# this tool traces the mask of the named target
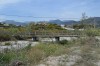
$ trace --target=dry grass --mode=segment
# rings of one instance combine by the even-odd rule
[[[66,46],[55,44],[40,44],[36,46],[32,48],[30,48],[32,49],[28,51],[27,56],[28,57],[30,62],[33,64],[37,64],[38,63],[45,58],[49,56],[57,56],[62,55],[68,53],[69,49],[68,51],[68,48],[64,47]]]
[[[71,66],[97,66],[97,64],[96,64],[100,59],[100,52],[99,41],[93,37],[89,37],[85,38],[84,40],[84,38],[72,41],[73,42],[68,42],[72,44],[65,45],[65,47],[66,47],[68,51],[67,52],[65,48],[65,52],[63,48],[61,51],[62,46],[61,48],[61,45],[56,46],[60,49],[56,49],[58,50],[54,52],[58,53],[58,55],[62,56],[63,54],[67,55],[67,58],[62,58],[63,60],[61,60],[62,63],[61,63],[57,61],[60,66],[66,66],[71,63],[75,63],[70,65]],[[53,56],[55,58],[60,56]],[[80,58],[76,58],[76,59],[72,57],[78,57]],[[43,61],[46,63],[48,61]],[[51,55],[54,55],[52,52]],[[51,60],[48,59],[49,62]],[[67,61],[65,61],[63,62],[64,59],[65,60]],[[63,53],[62,54],[62,55],[59,54]],[[53,59],[52,61],[54,61]],[[52,64],[50,65],[52,66]],[[48,64],[47,66],[49,66]],[[73,60],[70,60],[71,59]]]
[[[100,49],[97,45],[98,44],[99,45],[97,40],[96,39],[92,37],[93,38],[89,37],[91,38],[88,38],[82,41],[81,50],[80,48],[81,52],[81,55],[80,53],[81,59],[77,60],[77,62],[72,66],[97,66],[96,63],[97,62],[100,60],[99,53],[98,53]]]
[[[66,62],[70,62],[72,61],[68,60],[69,57],[69,59],[71,58],[72,60],[72,56],[82,57],[80,59],[76,59],[75,62],[76,63],[71,66],[96,66],[95,62],[96,64],[100,59],[100,48],[99,44],[100,45],[99,43],[100,41],[99,41],[93,37],[89,37],[87,38],[79,38],[79,39],[68,42],[68,44],[63,45],[59,44],[55,44],[49,43],[48,44],[44,43],[45,44],[41,43],[33,47],[28,46],[27,49],[23,50],[20,50],[20,52],[16,53],[18,55],[13,54],[15,53],[11,54],[10,52],[10,57],[12,58],[9,58],[9,55],[6,55],[10,63],[10,60],[11,62],[14,57],[16,61],[16,57],[15,57],[16,55],[18,59],[19,57],[18,61],[19,60],[25,61],[23,62],[29,65],[27,66],[31,66],[36,65],[40,63],[45,59],[49,57],[56,57],[64,55],[68,56],[66,58],[62,58],[64,59],[60,61],[64,63],[61,63],[58,65],[62,66],[66,66]],[[63,61],[64,60],[66,61]]]

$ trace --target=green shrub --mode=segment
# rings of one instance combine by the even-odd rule
[[[19,35],[13,36],[16,38],[14,39],[20,40],[24,40],[24,38]]]
[[[27,54],[28,59],[30,63],[36,64],[40,62],[38,61],[41,61],[44,57],[45,55],[43,51],[37,48],[33,48],[30,50],[29,51]]]
[[[58,44],[39,44],[33,47],[28,51],[27,56],[29,59],[29,60],[33,65],[38,63],[45,58],[49,56],[58,56],[63,54],[67,54],[65,53],[69,52],[69,49],[62,45]]]
[[[57,49],[60,49],[60,46],[55,44],[42,44],[38,45],[35,47],[41,50],[43,50],[47,57],[48,56],[49,56],[56,52]]]
[[[64,40],[57,42],[62,45],[64,45],[68,44],[68,40]]]
[[[95,29],[88,29],[86,30],[85,31],[86,35],[89,36],[96,36],[100,35],[100,34],[99,30]]]
[[[10,53],[3,53],[5,54],[1,53],[0,54],[0,60],[1,58],[0,62],[7,63],[9,63],[14,56],[14,54]]]
[[[16,52],[18,51],[11,51],[3,53],[0,53],[0,66],[8,66],[8,64],[9,64],[15,60],[25,61],[24,62],[27,60],[26,53],[26,51],[20,50],[21,51]]]
[[[5,43],[6,47],[7,46],[11,45],[11,43]]]
[[[24,48],[24,49],[28,50],[32,48],[31,44],[27,44],[29,45]]]
[[[11,40],[11,36],[6,34],[2,34],[1,36],[0,34],[0,41],[7,41]]]

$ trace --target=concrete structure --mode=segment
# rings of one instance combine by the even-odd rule
[[[31,36],[33,36],[32,39],[33,37],[33,41],[39,41],[41,37],[42,38],[53,38],[53,40],[58,41],[59,41],[64,37],[65,38],[69,37],[67,38],[72,37],[80,37],[81,33],[77,31],[77,32],[72,31],[74,32],[62,31],[54,32],[50,31],[52,32],[46,31],[35,31],[34,34],[33,32]]]
[[[23,37],[28,37],[33,38],[33,41],[38,41],[42,39],[43,38],[53,38],[53,40],[58,41],[60,41],[61,37],[80,37],[82,33],[80,32],[82,31],[68,31],[64,30],[56,31],[47,31],[41,30],[43,31],[35,31],[31,33],[20,33],[19,35]]]

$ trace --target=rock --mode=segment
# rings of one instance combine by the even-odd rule
[[[17,60],[13,61],[12,61],[10,65],[11,66],[21,66],[25,64],[21,61]]]

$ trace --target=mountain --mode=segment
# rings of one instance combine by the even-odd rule
[[[7,21],[2,21],[2,23],[10,24],[19,25],[26,25],[26,23],[18,22],[17,22],[13,20],[5,20]]]
[[[67,25],[78,24],[82,23],[80,21],[68,20],[62,20],[56,19],[58,20],[51,20],[47,22],[49,23],[61,25]],[[95,25],[98,27],[100,27],[100,17],[91,17],[83,21],[83,23],[88,24],[94,24],[95,21]],[[5,21],[1,21],[4,23],[18,25],[26,25],[31,22],[23,23],[24,22],[19,22],[12,20],[7,20]]]
[[[95,24],[97,26],[95,27],[100,27],[100,17],[91,17],[87,19],[82,21],[83,22],[71,20],[62,20],[64,21],[57,19],[59,20],[50,20],[49,23],[51,23],[61,25],[66,25],[79,24],[83,23],[86,24]]]
[[[78,24],[79,22],[78,21],[70,20],[64,20],[63,22],[66,24],[70,25],[74,24]]]
[[[58,19],[56,20],[50,20],[49,23],[61,25],[66,25],[77,24],[79,22],[72,20],[64,20],[62,21]]]
[[[58,19],[59,20],[50,20],[49,23],[55,24],[59,24],[59,25],[63,23],[62,21]]]
[[[83,21],[83,23],[88,24],[94,24],[98,27],[100,27],[100,17],[91,17]]]

